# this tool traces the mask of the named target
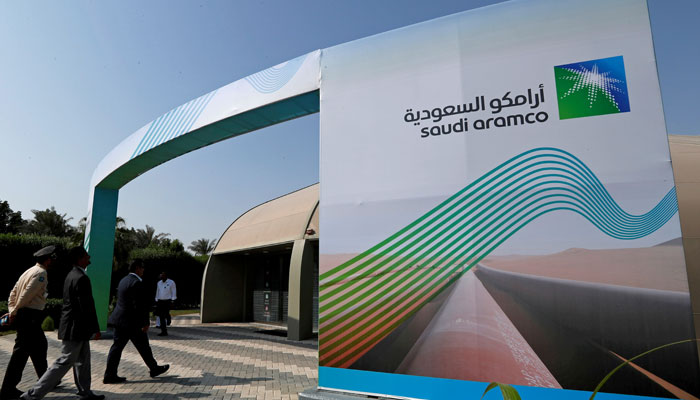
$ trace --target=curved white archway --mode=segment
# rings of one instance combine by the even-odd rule
[[[92,177],[86,233],[84,245],[93,259],[90,274],[93,279],[93,290],[101,328],[105,329],[110,285],[119,189],[138,176],[155,167],[179,156],[214,143],[285,121],[314,113],[319,112],[320,49],[234,82],[197,98],[164,114],[132,134],[111,151],[99,164]]]

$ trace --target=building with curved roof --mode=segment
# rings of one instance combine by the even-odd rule
[[[317,324],[318,306],[318,289],[319,185],[315,184],[256,206],[236,219],[222,235],[207,264],[202,285],[201,322],[250,321],[286,324],[288,328],[288,337],[297,340],[309,337]]]

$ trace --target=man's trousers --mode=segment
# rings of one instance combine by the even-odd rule
[[[149,370],[153,370],[157,367],[157,363],[153,356],[149,343],[147,333],[143,332],[140,328],[114,327],[114,341],[108,353],[107,364],[104,377],[113,377],[117,376],[118,368],[123,350],[129,341],[133,343]]]
[[[157,300],[156,305],[156,314],[159,318],[160,322],[159,322],[162,335],[163,334],[167,334],[167,322],[170,318],[170,309],[172,301],[170,300]]]
[[[72,366],[76,386],[78,390],[78,395],[82,398],[88,397],[92,395],[91,386],[91,371],[90,350],[89,341],[76,341],[62,340],[61,355],[31,389],[20,398],[25,399],[37,400],[42,398],[55,387]]]
[[[46,337],[41,327],[45,314],[43,310],[39,310],[23,308],[18,310],[14,320],[14,325],[17,332],[14,348],[8,364],[2,386],[2,393],[8,393],[15,390],[17,385],[21,380],[23,371],[29,358],[31,358],[34,368],[39,378],[44,374],[47,369],[47,350],[48,346]]]

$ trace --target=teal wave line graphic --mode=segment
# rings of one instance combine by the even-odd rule
[[[287,62],[283,65],[278,67],[272,67],[244,78],[257,92],[265,94],[272,93],[280,89],[288,83],[298,71],[308,55],[304,55],[291,60]]]
[[[130,160],[168,141],[178,137],[188,132],[219,89],[213,91],[180,106],[162,115],[152,122],[130,158]]]
[[[655,207],[643,214],[635,215],[622,209],[589,167],[571,153],[555,148],[538,148],[521,153],[493,169],[390,237],[350,260],[321,275],[320,310],[321,337],[320,348],[321,364],[325,366],[347,366],[376,343],[433,297],[446,288],[515,233],[540,216],[557,211],[575,212],[585,218],[606,235],[623,240],[639,239],[652,233],[667,223],[678,210],[675,187],[671,188]],[[368,339],[368,329],[374,333]]]

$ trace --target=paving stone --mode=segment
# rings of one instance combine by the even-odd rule
[[[167,337],[156,337],[157,331],[149,331],[149,338],[154,355],[160,364],[170,364],[170,370],[165,374],[156,378],[149,377],[147,368],[131,343],[124,350],[119,367],[119,375],[128,378],[127,383],[115,385],[103,385],[102,381],[107,355],[113,340],[107,339],[91,342],[92,388],[95,392],[106,395],[107,399],[135,400],[140,399],[158,400],[163,399],[282,399],[297,400],[299,392],[317,386],[317,340],[296,342],[264,333],[264,329],[252,324],[231,323],[199,324],[195,318],[187,318],[185,322],[174,324],[169,328]],[[62,385],[45,398],[54,400],[77,399],[72,374],[68,373],[63,379]],[[14,343],[15,335],[0,336],[0,371],[4,374]],[[55,332],[46,332],[49,345],[48,358],[49,366],[60,354],[60,343]],[[30,360],[25,368],[19,390],[27,390],[38,380]]]

